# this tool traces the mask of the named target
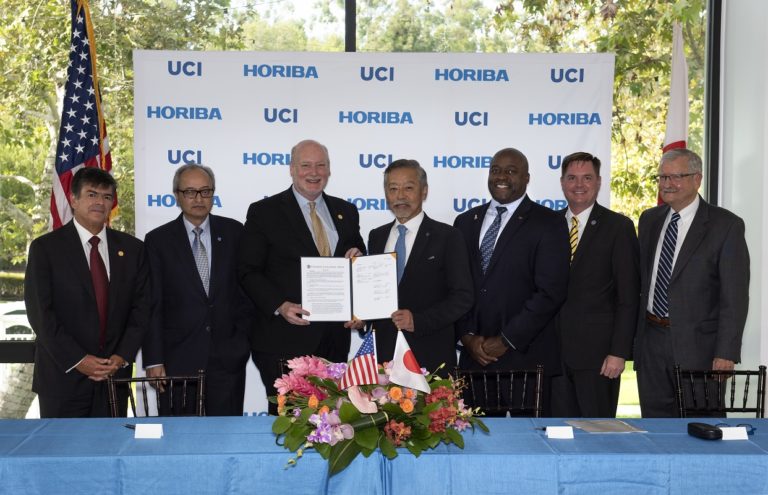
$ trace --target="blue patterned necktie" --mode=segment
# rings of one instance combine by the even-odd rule
[[[207,253],[206,249],[200,238],[203,231],[200,227],[193,228],[194,235],[193,252],[195,260],[206,294],[209,294],[209,282],[210,274]]]
[[[680,217],[679,213],[674,213],[666,230],[663,242],[657,270],[657,274],[654,291],[654,297],[652,309],[654,314],[659,317],[668,317],[669,303],[668,290],[673,266],[673,262],[678,232],[678,221]]]
[[[399,234],[395,246],[396,257],[397,279],[398,284],[399,284],[404,272],[406,261],[406,247],[405,240],[407,229],[404,225],[398,225],[397,227]]]
[[[484,236],[480,246],[480,250],[482,261],[482,265],[481,265],[483,273],[485,273],[490,262],[493,252],[496,240],[501,224],[503,215],[507,210],[507,208],[503,206],[496,206],[497,215],[493,222]]]

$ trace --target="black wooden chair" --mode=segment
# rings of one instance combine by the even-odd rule
[[[188,376],[146,377],[139,377],[115,379],[110,376],[107,380],[107,384],[110,410],[112,417],[119,417],[120,401],[121,394],[127,390],[127,399],[134,417],[137,417],[136,400],[135,395],[140,393],[142,398],[144,416],[150,416],[148,398],[150,393],[154,393],[160,415],[169,416],[179,416],[184,415],[205,416],[204,402],[205,398],[205,370],[199,370],[197,375]],[[161,394],[158,385],[162,382],[166,392]],[[151,387],[153,391],[147,391]]]
[[[536,370],[471,370],[455,369],[456,377],[464,382],[463,398],[466,405],[472,407],[479,407],[487,416],[504,416],[508,415],[518,417],[540,417],[542,413],[542,398],[543,366],[538,365]]]
[[[677,405],[678,405],[680,417],[715,416],[725,417],[729,413],[745,413],[754,414],[756,418],[763,418],[765,409],[766,366],[761,365],[758,370],[743,370],[725,371],[703,370],[681,370],[679,365],[675,365],[674,369]],[[742,392],[736,393],[739,387],[743,387]],[[754,392],[750,400],[750,391]]]

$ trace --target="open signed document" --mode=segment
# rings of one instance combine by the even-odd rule
[[[350,259],[329,257],[301,257],[302,307],[310,312],[308,321],[348,321],[352,319],[367,320],[388,318],[398,309],[396,256],[393,253],[356,257]]]

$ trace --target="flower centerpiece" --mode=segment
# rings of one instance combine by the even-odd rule
[[[288,360],[287,365],[290,371],[274,382],[279,395],[269,400],[278,404],[278,416],[273,423],[272,430],[287,449],[297,454],[288,463],[293,466],[306,449],[312,448],[328,461],[330,475],[337,473],[347,467],[361,452],[366,458],[378,449],[386,458],[393,459],[398,455],[396,447],[404,447],[417,457],[425,450],[434,448],[442,442],[463,448],[463,431],[477,427],[488,433],[486,425],[476,417],[479,411],[466,407],[461,396],[462,382],[452,378],[444,378],[422,371],[419,375],[422,385],[401,386],[393,381],[393,364],[376,365],[374,360],[375,377],[364,385],[348,383],[349,371],[357,363],[332,363],[311,355]]]

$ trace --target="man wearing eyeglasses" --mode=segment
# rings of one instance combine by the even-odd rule
[[[237,251],[244,226],[234,219],[211,214],[215,189],[215,175],[209,167],[189,163],[178,168],[173,179],[173,189],[181,214],[175,219],[146,234],[145,243],[151,270],[152,292],[152,307],[150,327],[144,342],[142,356],[147,376],[190,376],[202,369],[206,371],[205,410],[207,416],[242,415],[245,385],[246,364],[250,355],[247,334],[252,316],[249,302],[239,286],[236,273]],[[195,403],[194,397],[187,397],[187,411],[180,411],[181,390],[174,392],[176,414],[193,412]],[[162,409],[168,403],[161,398]]]
[[[359,232],[359,214],[353,204],[324,192],[331,174],[330,160],[327,148],[315,140],[303,140],[291,149],[290,175],[293,184],[284,191],[249,205],[240,253],[239,270],[240,281],[246,293],[257,307],[257,318],[251,333],[252,356],[268,395],[276,395],[274,383],[281,374],[280,360],[311,354],[337,362],[347,362],[351,338],[350,328],[362,328],[362,323],[357,320],[344,323],[326,322],[311,322],[305,317],[310,313],[301,306],[301,257],[334,256],[347,258],[365,253],[365,245]],[[276,413],[276,407],[271,403],[269,412]]]
[[[740,358],[742,337],[748,309],[749,255],[744,235],[745,229],[743,220],[729,211],[706,203],[698,194],[702,178],[702,163],[698,154],[686,149],[664,152],[659,169],[659,194],[665,204],[645,211],[639,219],[639,237],[641,257],[641,294],[638,327],[635,345],[635,359],[642,417],[673,417],[678,415],[673,375],[673,366],[678,363],[682,369],[701,370],[732,370]]]

